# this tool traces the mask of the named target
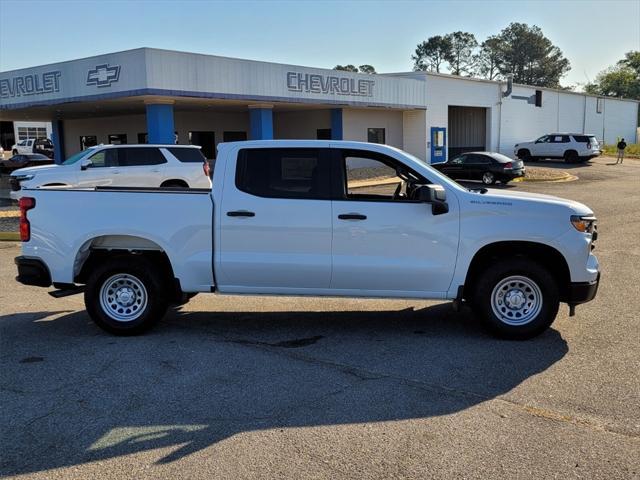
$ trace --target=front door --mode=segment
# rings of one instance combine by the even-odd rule
[[[329,289],[331,270],[331,217],[329,149],[309,148],[290,149],[264,148],[247,148],[239,151],[237,158],[229,160],[225,170],[225,187],[221,202],[219,224],[220,239],[218,248],[220,268],[216,272],[216,280],[222,292],[303,293],[305,289]]]
[[[334,150],[340,179],[334,193],[339,199],[333,201],[333,266],[331,288],[356,294],[369,295],[428,296],[427,292],[436,294],[448,291],[454,272],[458,242],[458,211],[455,201],[450,201],[450,213],[433,216],[431,205],[406,198],[406,184],[401,177],[407,178],[406,168],[396,160],[385,155],[361,150]],[[418,179],[420,183],[431,183],[412,171],[411,176]]]
[[[446,128],[442,127],[431,127],[431,158],[430,163],[439,163],[447,161],[446,152]]]

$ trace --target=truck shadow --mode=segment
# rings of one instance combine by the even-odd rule
[[[424,308],[381,311],[288,312],[284,311],[205,313],[174,311],[153,331],[142,337],[120,338],[101,333],[82,311],[53,318],[46,312],[0,317],[3,352],[3,398],[1,475],[15,475],[105,460],[161,448],[169,450],[159,454],[155,464],[174,462],[239,433],[296,428],[419,419],[455,413],[508,393],[527,379],[549,368],[567,354],[567,344],[554,329],[527,343],[500,341],[483,334],[471,312],[452,313],[450,306],[442,304]]]

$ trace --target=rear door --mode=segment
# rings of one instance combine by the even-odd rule
[[[159,187],[163,179],[163,174],[167,161],[158,147],[126,147],[114,149],[118,154],[118,169],[114,170],[114,185],[118,186],[149,187]]]
[[[333,206],[333,263],[331,288],[343,294],[406,296],[427,296],[447,291],[454,273],[458,242],[458,212],[456,202],[451,198],[449,213],[433,216],[431,205],[414,201],[405,196],[406,186],[396,172],[398,167],[406,168],[398,161],[386,155],[362,150],[336,149],[334,169],[336,183]],[[423,184],[430,182],[414,173]]]
[[[328,148],[246,148],[238,151],[237,157],[231,155],[224,168],[224,183],[218,221],[220,238],[217,250],[220,268],[216,269],[217,283],[223,292],[300,293],[308,289],[328,289],[331,275],[332,207],[330,197],[330,161]]]

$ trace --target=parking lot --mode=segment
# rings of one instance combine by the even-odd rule
[[[453,312],[449,303],[378,300],[197,296],[188,305],[170,312],[160,325],[144,337],[118,338],[102,332],[89,320],[80,295],[54,300],[42,289],[16,284],[13,258],[19,254],[18,244],[0,241],[0,475],[22,478],[352,478],[573,478],[608,479],[640,477],[640,295],[640,160],[626,160],[623,167],[602,157],[586,165],[560,165],[580,178],[574,182],[510,184],[503,188],[552,194],[584,202],[596,211],[600,235],[596,251],[602,265],[602,280],[596,300],[577,308],[577,316],[570,318],[565,304],[551,330],[532,341],[520,342],[499,341],[483,333],[470,311]]]

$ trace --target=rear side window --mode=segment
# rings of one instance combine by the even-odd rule
[[[175,156],[180,162],[189,163],[203,163],[206,159],[202,153],[200,149],[194,148],[168,148],[169,152]]]
[[[118,166],[124,167],[125,166],[141,166],[154,165],[166,163],[166,160],[158,148],[148,147],[137,147],[135,148],[119,148],[114,150],[118,152]]]
[[[597,143],[597,139],[593,136],[583,135],[574,135],[573,137],[576,142],[583,143]]]
[[[321,161],[322,154],[320,149],[244,149],[239,152],[236,174],[236,185],[239,190],[257,196],[275,198],[324,199],[330,198],[329,192],[330,188],[329,165],[327,161]]]

